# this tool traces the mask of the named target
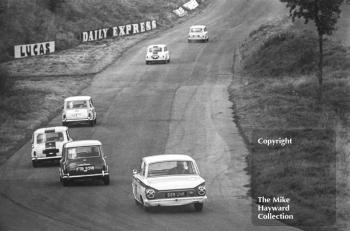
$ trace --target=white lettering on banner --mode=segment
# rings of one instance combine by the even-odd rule
[[[189,10],[193,10],[199,6],[198,2],[195,0],[190,0],[190,1],[184,4],[183,3],[183,7]]]
[[[22,58],[30,56],[33,56],[42,55],[55,52],[55,41],[49,41],[51,42],[47,42],[32,44],[18,45],[14,46],[14,58]]]
[[[146,21],[146,31],[152,30],[151,29],[151,25],[150,21]]]
[[[132,24],[133,28],[133,34],[139,33],[139,25],[137,24]]]
[[[129,35],[141,33],[152,30],[157,28],[157,24],[156,20],[150,20],[152,21],[148,21],[137,23],[122,25],[109,28],[106,28],[95,30],[84,32],[82,32],[82,37],[81,35],[82,42],[86,42],[99,40],[108,38],[109,37],[115,37]]]
[[[103,39],[107,38],[108,28],[105,28],[101,29],[85,32],[82,33],[82,40],[83,42],[94,41]]]
[[[145,24],[146,23],[142,22],[140,24],[140,30],[141,34],[143,32],[145,32]]]
[[[131,31],[132,27],[129,23],[127,26],[126,24],[126,35],[129,35]]]
[[[173,13],[175,13],[178,17],[182,17],[186,15],[187,14],[187,10],[186,12],[182,7],[179,7],[179,8],[173,11]]]

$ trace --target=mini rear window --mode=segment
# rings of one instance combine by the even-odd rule
[[[191,32],[202,32],[202,28],[191,28]]]
[[[154,46],[149,48],[149,52],[158,53],[158,52],[162,52],[162,47]]]
[[[79,100],[75,101],[68,101],[66,107],[68,108],[66,109],[71,109],[86,108],[88,107],[88,102],[85,100]]]
[[[48,133],[38,134],[36,138],[38,144],[44,143],[47,142],[60,142],[64,141],[64,137],[62,132],[52,132]]]

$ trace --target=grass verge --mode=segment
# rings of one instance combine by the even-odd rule
[[[325,40],[325,56],[323,101],[319,102],[317,98],[317,90],[316,67],[318,55],[317,46],[317,36],[311,31],[300,29],[285,20],[264,25],[252,32],[237,50],[236,54],[235,75],[229,90],[234,107],[234,118],[240,129],[250,149],[250,153],[248,157],[249,171],[251,178],[251,195],[254,200],[259,196],[271,197],[278,196],[286,196],[291,198],[291,213],[295,215],[293,220],[282,220],[286,223],[307,230],[346,230],[347,223],[350,219],[349,192],[349,133],[350,101],[349,80],[350,68],[349,49],[330,39]],[[293,143],[282,147],[268,147],[260,144],[256,141],[261,137],[273,139],[284,138],[292,138]]]

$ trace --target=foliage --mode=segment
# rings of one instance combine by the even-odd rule
[[[287,7],[290,8],[290,15],[294,21],[295,18],[303,18],[307,24],[309,20],[314,21],[318,31],[319,35],[326,35],[324,34],[330,35],[335,30],[335,26],[340,15],[340,7],[344,0],[285,0],[281,0],[281,2],[287,3]]]
[[[13,79],[11,78],[6,70],[2,68],[0,68],[0,95],[2,95],[8,92],[12,87],[14,83]]]

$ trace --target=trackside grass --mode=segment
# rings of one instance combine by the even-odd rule
[[[251,180],[251,195],[254,200],[259,196],[271,197],[278,196],[285,196],[291,198],[291,213],[295,215],[293,220],[283,220],[287,224],[307,230],[347,230],[346,222],[350,220],[349,191],[348,177],[349,173],[349,130],[350,102],[349,78],[350,70],[349,48],[343,46],[329,38],[325,39],[325,56],[323,100],[319,102],[317,98],[317,83],[316,72],[318,56],[317,37],[313,32],[305,29],[298,29],[287,20],[283,20],[264,25],[252,32],[237,50],[235,57],[235,74],[229,89],[234,111],[234,118],[240,129],[250,150],[250,154],[247,158]],[[257,143],[258,138],[265,138],[276,139],[285,137],[292,138],[293,143],[284,147],[278,146],[270,147]]]

